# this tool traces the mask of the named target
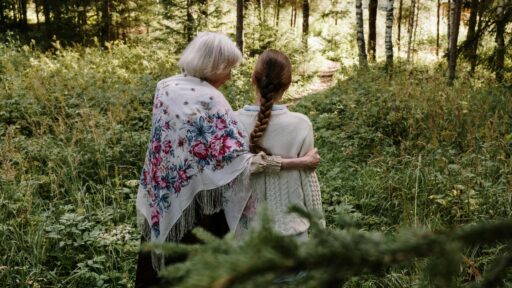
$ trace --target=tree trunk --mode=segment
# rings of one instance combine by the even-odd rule
[[[499,83],[503,82],[503,76],[505,53],[505,46],[504,35],[506,23],[506,18],[505,20],[504,14],[505,0],[498,0],[497,4],[496,15],[496,52],[495,73],[496,79]]]
[[[416,4],[416,2],[417,1],[413,0],[411,2],[411,12],[408,20],[408,42],[407,57],[407,61],[410,61],[411,56],[412,42],[414,29]]]
[[[306,50],[307,51],[308,46],[309,26],[309,15],[310,11],[309,2],[308,0],[303,0],[302,11],[303,9],[303,20],[302,35],[302,39],[304,47]]]
[[[400,0],[399,4],[398,19],[398,23],[397,40],[397,48],[398,54],[400,54],[401,42],[401,30],[402,18],[402,14],[403,0]]]
[[[20,22],[22,30],[26,30],[28,27],[27,7],[27,0],[20,0],[20,14],[21,12]]]
[[[462,0],[453,0],[453,11],[451,27],[452,29],[450,34],[451,38],[449,44],[449,74],[448,81],[449,85],[452,85],[455,78],[456,71],[457,57],[457,44],[459,31],[460,21],[461,12]]]
[[[441,1],[439,0],[437,2],[437,12],[436,31],[436,56],[439,57],[440,41],[440,13]]]
[[[296,26],[297,18],[298,10],[297,12],[297,7],[292,8],[294,9],[293,25],[293,28],[297,27]]]
[[[2,1],[0,1],[0,32],[4,32],[4,28],[6,23],[5,18],[5,3]]]
[[[290,27],[292,28],[294,27],[293,23],[294,15],[294,9],[295,8],[291,7],[291,11],[290,22]]]
[[[19,24],[19,15],[18,11],[17,2],[15,1],[14,0],[11,4],[11,10],[13,13],[13,23],[18,24]]]
[[[111,39],[110,34],[111,29],[110,25],[109,4],[109,0],[102,0],[102,7],[101,22],[102,20],[101,33],[102,45],[104,45]]]
[[[447,30],[447,40],[448,46],[450,45],[451,33],[452,29],[451,28],[453,13],[453,6],[451,2],[451,0],[448,0],[448,5]]]
[[[186,3],[186,15],[185,34],[187,43],[190,43],[193,37],[193,21],[194,21],[191,9],[192,9],[192,0],[187,0]]]
[[[279,30],[280,13],[281,7],[281,0],[277,0],[276,2],[275,25]]]
[[[36,20],[37,26],[37,30],[40,31],[40,19],[39,15],[40,13],[40,9],[38,1],[36,1],[38,0],[34,1],[35,6]]]
[[[369,61],[373,64],[376,60],[376,20],[377,16],[378,0],[370,0],[368,8],[369,12],[369,24],[368,47],[368,51]]]
[[[356,8],[357,30],[357,41],[359,53],[359,64],[360,68],[366,68],[368,63],[367,61],[367,57],[365,45],[364,34],[363,17],[362,0],[356,0]]]
[[[479,3],[477,27],[476,35],[477,35],[474,40],[474,46],[474,50],[474,54],[472,58],[470,60],[470,72],[473,73],[476,69],[478,57],[477,51],[478,52],[479,41],[481,36],[483,23],[483,15],[488,5],[484,0],[483,2]]]
[[[415,23],[413,28],[413,32],[412,49],[412,53],[414,59],[414,54],[417,52],[415,44],[416,44],[416,39],[419,20],[420,4],[420,0],[417,0],[416,6],[415,19]]]
[[[392,40],[393,20],[394,16],[393,14],[394,6],[393,8],[394,2],[394,0],[388,0],[388,4],[386,14],[386,25],[385,38],[386,60],[386,70],[389,74],[391,72],[393,64],[393,47]]]
[[[209,18],[209,1],[207,0],[201,0],[200,2],[201,8],[200,13],[204,22],[202,25],[202,29],[209,30],[209,24],[208,26]],[[244,6],[244,0],[241,0],[242,4],[242,10]],[[237,1],[237,6],[238,4],[238,0]]]
[[[265,20],[265,14],[263,10],[264,10],[264,4],[262,0],[257,0],[258,12],[259,19],[260,23],[264,22]]]
[[[236,42],[238,47],[243,54],[243,22],[244,5],[243,0],[237,0],[237,14],[236,35]]]
[[[471,8],[468,26],[468,30],[466,40],[467,45],[466,56],[472,64],[474,58],[476,57],[476,45],[475,47],[476,39],[476,29],[477,19],[479,8],[479,0],[471,0]],[[470,76],[473,76],[474,70],[470,69]]]
[[[45,26],[45,30],[47,38],[50,39],[52,33],[51,32],[52,30],[50,8],[49,1],[51,0],[43,0],[42,5],[43,3],[43,11],[45,22],[44,21]]]

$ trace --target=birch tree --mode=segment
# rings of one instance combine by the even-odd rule
[[[411,6],[408,24],[408,38],[407,57],[407,61],[410,61],[411,55],[412,43],[414,28],[415,20],[416,0],[412,0],[411,2]]]
[[[439,56],[440,40],[440,15],[441,1],[439,0],[437,0],[437,8],[436,31],[436,54],[437,58]]]
[[[393,63],[393,45],[392,40],[393,20],[394,0],[388,0],[388,4],[386,12],[386,23],[385,38],[386,60],[386,70],[388,73],[391,72]]]
[[[401,46],[401,32],[402,16],[403,0],[400,0],[399,3],[398,18],[397,22],[398,26],[397,33],[397,48],[398,54],[400,54]]]
[[[368,63],[367,58],[367,56],[365,46],[364,34],[363,17],[362,0],[356,0],[356,9],[357,31],[357,41],[359,53],[359,66],[363,68],[366,68]]]

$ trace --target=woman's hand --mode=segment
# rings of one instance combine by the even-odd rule
[[[305,160],[305,163],[306,167],[304,168],[316,169],[320,163],[321,158],[318,152],[318,150],[319,149],[315,148],[310,151],[304,156]]]
[[[320,163],[321,158],[320,157],[316,148],[315,148],[310,151],[304,156],[299,158],[291,158],[287,159],[283,158],[281,162],[281,170],[302,169],[316,169]]]

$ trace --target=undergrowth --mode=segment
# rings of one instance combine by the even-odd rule
[[[135,224],[135,195],[149,130],[153,92],[156,82],[177,72],[176,59],[162,44],[133,46],[117,43],[105,50],[94,47],[61,49],[57,42],[51,51],[43,53],[29,46],[20,47],[12,43],[0,45],[0,284],[10,287],[132,287],[140,236]],[[393,233],[405,226],[433,228],[447,227],[484,220],[510,217],[512,174],[512,105],[509,88],[484,81],[462,79],[449,89],[438,66],[418,66],[409,69],[397,67],[391,81],[377,69],[362,73],[350,72],[348,77],[333,88],[321,93],[309,96],[292,108],[311,117],[323,162],[318,171],[322,187],[323,201],[329,227],[336,227],[334,219],[337,211],[346,210],[361,217],[362,229]],[[250,74],[254,60],[249,58],[234,74],[232,80],[223,90],[235,109],[251,101]],[[352,280],[355,288],[363,284],[369,287],[409,287],[423,264],[393,271],[376,285],[371,277]],[[475,247],[465,253],[477,269],[484,269],[489,256],[496,252],[495,248]],[[299,89],[304,84],[300,78],[293,84]]]

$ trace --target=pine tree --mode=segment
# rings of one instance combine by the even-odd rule
[[[442,231],[422,231],[414,230],[404,231],[396,235],[386,235],[378,232],[362,231],[356,228],[357,220],[349,214],[341,214],[336,223],[341,229],[322,229],[316,218],[295,207],[294,212],[308,218],[311,223],[311,236],[308,241],[299,243],[289,237],[280,235],[273,231],[269,216],[264,216],[260,230],[254,230],[245,241],[239,244],[231,235],[221,240],[201,229],[195,229],[194,234],[206,244],[187,245],[181,244],[166,245],[163,249],[175,257],[186,257],[188,261],[168,267],[162,272],[162,276],[172,280],[173,286],[182,288],[203,287],[225,288],[230,287],[273,287],[277,279],[288,278],[292,280],[287,283],[287,287],[339,287],[354,277],[371,275],[375,278],[384,277],[391,268],[410,264],[417,260],[428,260],[420,284],[424,287],[457,287],[457,280],[463,260],[462,251],[475,245],[495,245],[496,241],[512,241],[512,220],[475,224]],[[473,287],[496,287],[501,284],[508,268],[512,266],[510,248],[498,250],[494,263],[487,268],[481,281],[476,283]]]

